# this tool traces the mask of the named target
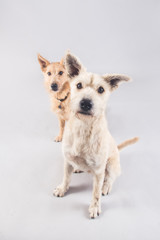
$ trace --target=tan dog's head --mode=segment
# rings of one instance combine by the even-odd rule
[[[64,83],[68,82],[68,79],[66,71],[64,66],[63,59],[59,62],[55,62],[51,63],[40,55],[39,53],[38,56],[38,60],[40,64],[41,68],[42,71],[45,79],[45,85],[49,93],[56,95],[54,96],[56,97],[58,93],[64,90],[66,84]]]
[[[70,79],[71,93],[71,110],[79,119],[86,120],[96,118],[100,116],[104,113],[107,101],[109,96],[111,92],[119,86],[119,84],[130,79],[128,76],[117,74],[107,74],[102,76],[95,74],[87,72],[86,70],[80,62],[77,57],[73,56],[71,53],[67,53],[64,60],[65,62],[65,67],[67,72]]]

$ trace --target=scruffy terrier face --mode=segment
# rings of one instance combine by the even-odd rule
[[[81,114],[87,116],[85,117],[89,117],[98,116],[102,114],[102,113],[105,109],[106,103],[110,93],[108,85],[102,77],[95,74],[85,72],[83,73],[82,73],[72,81],[71,82],[71,110],[80,118]]]
[[[56,96],[58,92],[64,91],[63,90],[64,85],[65,87],[65,82],[68,80],[66,71],[63,63],[63,59],[59,62],[50,63],[49,61],[42,57],[43,56],[38,55],[38,60],[40,64],[41,68],[42,71],[45,79],[45,85],[47,89],[49,92],[50,93]]]
[[[100,116],[104,113],[107,101],[110,94],[113,90],[117,88],[119,84],[123,81],[128,81],[129,77],[123,75],[115,74],[109,74],[101,76],[93,73],[88,73],[86,70],[77,58],[69,53],[65,56],[65,64],[67,72],[70,79],[71,91],[71,111],[80,119],[91,119]]]

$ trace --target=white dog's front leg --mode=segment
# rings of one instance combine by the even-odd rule
[[[91,203],[89,209],[90,218],[94,218],[97,217],[98,214],[98,217],[101,212],[101,197],[102,187],[104,179],[104,173],[100,173],[102,174],[98,174],[94,175],[93,188],[93,194]]]
[[[64,169],[64,173],[63,180],[62,184],[57,187],[54,191],[54,195],[58,197],[63,197],[65,193],[68,190],[71,177],[72,171],[73,173],[73,168],[69,163],[65,162]]]

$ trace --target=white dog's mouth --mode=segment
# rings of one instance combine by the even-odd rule
[[[76,113],[84,115],[88,116],[92,116],[93,115],[89,112],[80,111]]]
[[[87,112],[79,111],[76,113],[76,117],[81,120],[85,121],[93,118],[93,114],[88,112],[87,114]]]

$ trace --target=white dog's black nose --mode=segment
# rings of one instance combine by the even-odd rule
[[[51,87],[53,91],[57,91],[58,89],[58,85],[56,83],[52,83],[51,86]]]
[[[91,110],[92,108],[92,101],[89,99],[82,99],[80,102],[80,106],[82,110],[86,112]]]

